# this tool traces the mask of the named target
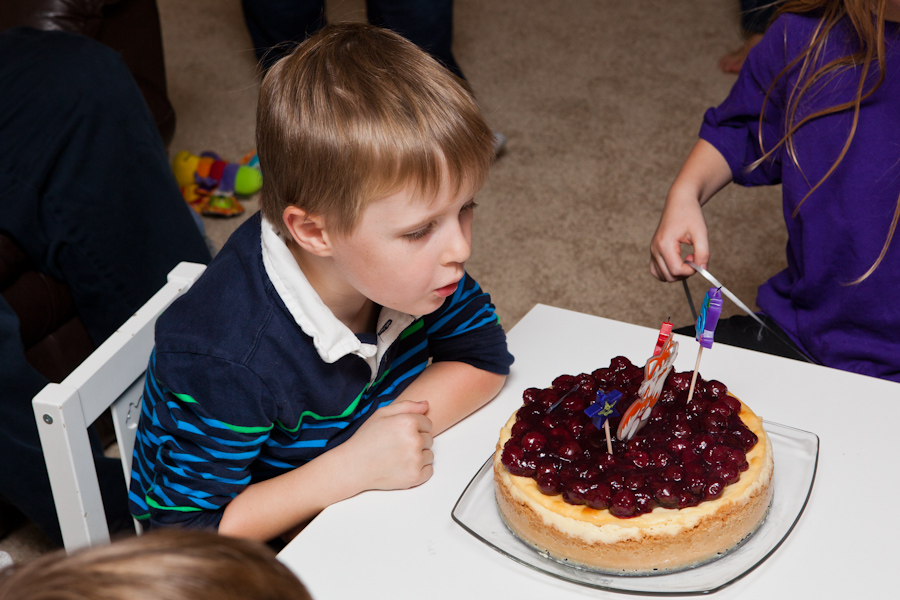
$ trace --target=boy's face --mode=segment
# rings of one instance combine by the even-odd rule
[[[464,266],[471,253],[474,203],[473,191],[464,184],[457,194],[443,187],[433,202],[429,203],[415,195],[411,186],[385,198],[369,203],[352,233],[331,238],[331,255],[338,272],[347,283],[364,296],[379,305],[417,316],[431,313],[439,308],[447,297],[455,291],[464,271]]]

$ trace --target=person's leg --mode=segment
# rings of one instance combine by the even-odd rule
[[[763,314],[757,314],[769,329],[764,328],[755,320],[749,316],[743,315],[737,315],[719,321],[715,329],[714,342],[719,343],[798,360],[806,360],[805,355],[802,351],[776,323]],[[695,337],[695,325],[691,325],[674,330],[674,333]]]
[[[6,457],[0,473],[0,495],[29,519],[51,540],[58,544],[63,543],[31,403],[32,398],[49,382],[27,363],[20,339],[18,317],[0,295],[0,388],[4,391],[0,403],[0,455]],[[108,525],[111,531],[123,531],[132,524],[127,508],[127,496],[121,464],[117,459],[104,459],[98,447],[95,451],[95,462],[106,508]]]
[[[0,453],[5,456],[4,465],[0,472],[0,493],[10,503],[32,520],[54,541],[62,543],[54,505],[38,437],[38,433],[31,406],[31,400],[48,382],[27,363],[20,339],[18,317],[0,295],[0,387],[3,391],[0,401]]]
[[[408,39],[430,54],[461,79],[465,78],[452,53],[453,21],[453,0],[367,0],[367,15],[370,23],[396,32]]]
[[[725,73],[738,73],[751,49],[760,42],[775,12],[775,2],[771,0],[740,0],[740,10],[741,32],[744,38],[742,46],[721,57],[719,61],[719,68]]]
[[[295,46],[324,26],[325,22],[325,0],[241,0],[246,25],[252,41],[257,58],[263,70],[268,70],[275,62],[292,51]]]
[[[207,263],[210,255],[174,180],[159,132],[129,71],[116,53],[88,38],[67,33],[17,29],[0,33],[0,144],[0,229],[15,239],[39,270],[68,284],[78,312],[95,343],[99,344],[165,283],[166,273],[182,260]],[[60,542],[60,534],[31,404],[32,397],[47,383],[26,361],[20,338],[18,319],[5,300],[0,305],[0,447],[5,466],[0,471],[0,493],[40,526],[52,540]],[[107,512],[115,529],[129,523],[124,480],[118,460],[106,459],[96,452],[96,461]]]
[[[95,342],[99,344],[165,283],[166,274],[181,260],[208,263],[210,254],[174,179],[165,148],[151,116],[129,71],[116,53],[86,37],[63,33],[18,29],[0,34],[0,89],[7,90],[0,98],[0,228],[16,239],[39,270],[69,285],[78,312]]]
[[[764,34],[775,13],[778,2],[775,0],[740,0],[741,20],[741,29],[747,34]]]

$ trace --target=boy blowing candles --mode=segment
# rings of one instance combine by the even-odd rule
[[[263,176],[260,213],[241,225],[195,285],[160,317],[149,367],[132,473],[130,501],[133,515],[149,526],[215,527],[222,534],[268,540],[295,530],[326,506],[369,489],[403,489],[421,484],[432,475],[431,438],[486,403],[498,392],[513,360],[489,297],[463,270],[471,250],[474,197],[486,178],[493,156],[492,133],[464,85],[415,45],[390,32],[360,23],[327,26],[270,69],[262,83],[257,118],[257,145]]]

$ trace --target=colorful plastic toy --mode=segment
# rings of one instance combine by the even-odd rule
[[[261,188],[262,180],[255,151],[250,153],[237,163],[230,163],[223,160],[214,152],[205,152],[198,156],[182,150],[174,158],[172,163],[174,175],[185,199],[195,211],[205,216],[232,217],[243,213],[245,208],[236,200],[235,195],[245,197],[254,194]]]

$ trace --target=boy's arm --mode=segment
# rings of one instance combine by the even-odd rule
[[[221,534],[268,540],[307,522],[326,507],[369,489],[404,489],[419,485],[431,477],[433,457],[431,449],[432,438],[484,405],[498,393],[507,377],[460,362],[439,362],[431,365],[392,403],[378,410],[349,440],[302,466],[272,479],[249,486],[226,506],[219,528]]]
[[[299,467],[271,479],[250,485],[226,505],[218,530],[221,534],[261,540],[269,540],[305,524],[325,507],[369,489],[404,489],[421,484],[431,476],[433,457],[430,449],[432,444],[431,423],[425,415],[429,404],[422,402],[395,402],[376,411],[349,440]]]
[[[428,401],[429,409],[426,415],[432,422],[434,436],[447,429],[488,402],[499,392],[514,359],[507,349],[506,337],[489,296],[470,275],[466,274],[457,291],[439,311],[428,316],[424,329],[427,333],[427,343],[432,363],[398,395],[397,401]]]
[[[492,399],[499,392],[507,376],[479,369],[466,363],[449,361],[433,363],[401,393],[396,402],[408,400],[417,401],[427,401],[429,408],[426,415],[432,422],[432,435],[437,435],[472,413]]]
[[[732,180],[732,171],[726,160],[714,146],[701,138],[695,145],[669,191],[659,224],[651,242],[651,253],[650,272],[661,281],[673,281],[693,274],[694,270],[681,259],[681,244],[691,245],[694,251],[685,258],[705,267],[709,259],[708,232],[701,208],[710,198]]]

